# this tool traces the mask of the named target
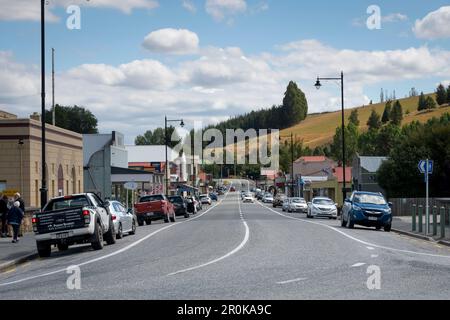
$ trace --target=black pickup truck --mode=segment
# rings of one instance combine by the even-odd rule
[[[69,246],[74,244],[91,243],[94,250],[99,250],[103,248],[103,240],[110,244],[114,244],[116,239],[113,221],[108,209],[108,205],[101,200],[98,196],[92,193],[74,195],[55,198],[48,202],[41,212],[36,213],[33,217],[32,220],[38,252],[40,257],[47,257],[51,255],[51,246],[56,244],[59,250],[63,251],[67,250]]]

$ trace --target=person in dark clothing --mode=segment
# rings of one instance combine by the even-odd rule
[[[8,224],[12,226],[13,232],[13,238],[12,243],[16,243],[19,241],[18,238],[21,223],[24,216],[24,213],[20,207],[20,202],[16,201],[8,212],[7,218]]]
[[[3,195],[0,200],[0,211],[2,227],[1,230],[1,237],[4,238],[7,236],[7,222],[6,224],[8,209],[8,197],[5,195]]]
[[[20,204],[20,209],[23,211],[21,212],[25,212],[25,203],[20,194],[18,193],[16,193],[14,197],[14,201],[18,201]]]

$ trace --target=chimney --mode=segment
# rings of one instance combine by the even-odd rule
[[[30,117],[30,119],[41,122],[41,116],[38,112],[34,112]]]

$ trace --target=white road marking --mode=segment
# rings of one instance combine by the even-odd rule
[[[443,258],[450,259],[450,255],[443,255],[412,251],[408,250],[398,249],[384,246],[370,243],[352,236],[332,226],[312,221],[297,218],[285,215],[274,210],[258,202],[261,206],[277,214],[286,218],[296,220],[305,223],[313,224],[321,226],[332,230],[352,240],[362,244],[366,246],[382,249],[395,252],[399,252],[403,253],[412,254],[431,257]]]
[[[250,231],[247,222],[242,217],[242,221],[244,225],[245,229],[245,235],[243,240],[236,248],[224,255],[218,258],[200,265],[191,267],[168,274],[167,276],[172,276],[202,268],[221,261],[233,255],[239,251],[245,246],[249,239]],[[240,201],[238,197],[239,212],[242,213],[241,208]]]
[[[355,268],[360,267],[366,265],[366,263],[356,263],[350,267]]]
[[[281,284],[280,285],[293,283],[307,280],[307,278],[299,278],[295,279],[284,281],[277,282],[277,284]]]
[[[373,254],[372,253],[371,258],[378,258],[379,256],[380,255]]]
[[[76,265],[79,267],[94,263],[117,255],[121,253],[125,252],[134,247],[163,231],[174,227],[174,226],[189,222],[197,219],[201,217],[209,212],[213,209],[221,204],[226,198],[228,194],[228,192],[224,198],[220,200],[217,204],[213,206],[201,214],[188,220],[185,220],[181,222],[174,223],[170,225],[157,230],[154,232],[138,240],[123,248],[106,255],[78,264]],[[24,278],[17,280],[4,283],[0,283],[0,287],[21,283],[23,282],[53,275],[60,273],[66,273],[67,268],[61,269],[34,276]]]
[[[375,250],[375,248],[369,246],[365,247],[369,250]]]

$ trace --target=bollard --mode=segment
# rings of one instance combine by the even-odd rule
[[[418,220],[419,218],[418,227],[418,232],[421,233],[423,232],[423,206],[421,205],[419,205],[418,210]]]
[[[412,206],[412,231],[415,232],[417,228],[416,221],[416,214],[417,206],[418,205],[414,204]]]
[[[433,220],[433,236],[436,236],[437,234],[437,208],[435,205],[432,210]]]
[[[446,216],[446,212],[445,207],[441,207],[440,210],[440,234],[441,238],[445,238],[445,234]]]

